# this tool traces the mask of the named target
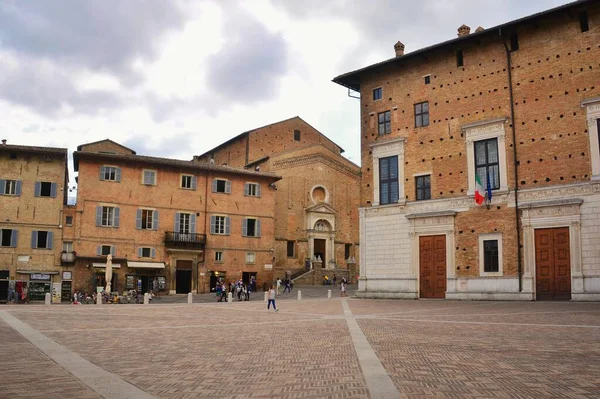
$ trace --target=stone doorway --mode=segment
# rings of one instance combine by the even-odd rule
[[[420,291],[420,298],[445,298],[446,286],[446,235],[437,235],[435,236],[423,236],[419,237],[419,245]]]
[[[535,229],[535,236],[536,285],[536,300],[571,300],[570,246],[569,227],[561,228]]]
[[[324,239],[314,239],[314,257],[318,259],[319,257],[322,262],[322,268],[325,268],[327,264],[326,253],[326,240]]]

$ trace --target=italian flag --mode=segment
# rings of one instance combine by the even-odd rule
[[[479,176],[477,173],[475,178],[476,182],[475,193],[475,200],[478,205],[480,205],[484,202],[485,196],[484,190]]]

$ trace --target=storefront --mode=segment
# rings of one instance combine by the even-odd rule
[[[106,287],[106,263],[95,262],[91,264],[94,268],[95,278],[95,284],[94,288],[98,293],[103,291]],[[111,292],[119,292],[119,289],[123,289],[122,282],[120,287],[119,285],[119,278],[118,274],[113,270],[111,281]],[[120,269],[121,265],[117,263],[112,263],[112,269]]]
[[[18,293],[22,293],[23,289],[27,287],[27,294],[30,301],[44,301],[45,299],[46,293],[52,293],[52,275],[58,274],[58,272],[28,271],[18,271],[17,274],[29,274],[29,281],[25,280],[18,280],[15,285],[15,289]]]
[[[70,271],[63,271],[62,273],[61,292],[61,302],[70,302],[72,299],[72,272]]]
[[[126,290],[135,290],[140,293],[145,293],[151,291],[164,291],[166,288],[166,279],[164,275],[165,265],[163,262],[140,262],[128,261],[127,265],[131,272],[131,274],[126,274]]]

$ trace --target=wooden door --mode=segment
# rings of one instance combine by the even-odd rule
[[[445,298],[446,284],[446,238],[444,234],[437,236],[423,236],[419,237],[419,258],[420,280],[420,298]]]
[[[535,229],[536,278],[536,299],[541,300],[571,300],[570,250],[569,230],[567,226],[563,228],[539,229]]]

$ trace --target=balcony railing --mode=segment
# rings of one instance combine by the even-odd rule
[[[64,252],[62,253],[61,254],[61,262],[64,263],[73,263],[75,260],[75,256],[76,258],[75,252]]]
[[[189,233],[171,232],[165,232],[165,245],[174,247],[195,248],[201,248],[206,242],[206,234]]]

